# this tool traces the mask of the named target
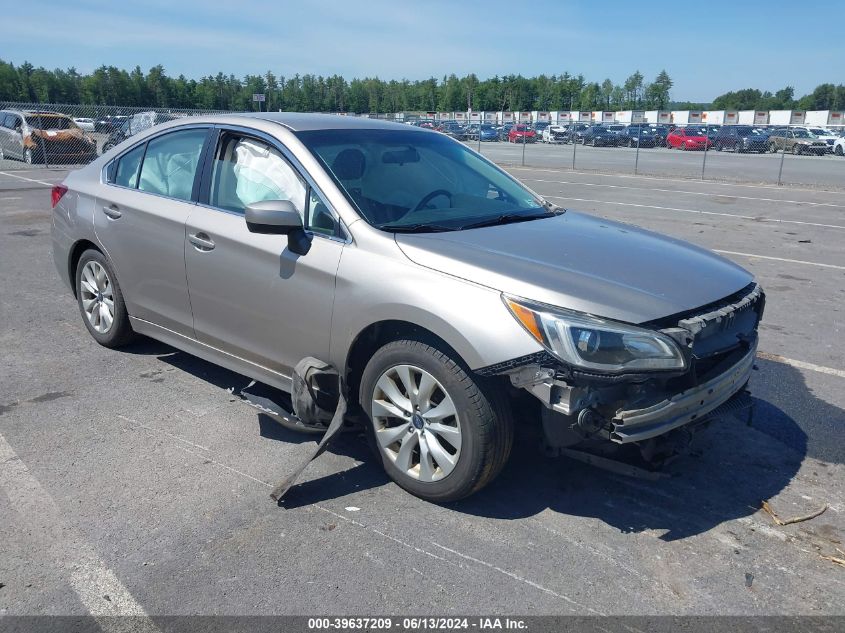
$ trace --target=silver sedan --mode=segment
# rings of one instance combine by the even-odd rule
[[[507,461],[514,433],[533,423],[541,423],[547,448],[635,445],[654,455],[654,441],[713,418],[744,393],[755,351],[764,295],[748,272],[713,253],[673,239],[555,207],[475,152],[445,135],[420,128],[351,117],[268,113],[185,118],[148,129],[115,147],[53,189],[53,249],[58,272],[75,294],[85,326],[99,344],[116,348],[143,334],[293,394],[295,410],[304,424],[323,425],[342,396],[366,423],[373,444],[391,478],[414,494],[440,503],[467,496],[491,481]]]

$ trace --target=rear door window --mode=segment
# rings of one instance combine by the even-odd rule
[[[207,131],[204,127],[173,132],[153,139],[148,142],[139,177],[138,189],[144,191],[186,201],[191,200],[195,178]]]

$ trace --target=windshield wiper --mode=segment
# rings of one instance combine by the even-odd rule
[[[493,226],[526,221],[537,219],[553,217],[558,214],[548,211],[543,211],[545,212],[532,214],[510,213],[504,214],[472,223],[461,225],[460,230]]]
[[[443,225],[433,224],[418,223],[416,224],[388,224],[380,225],[379,228],[388,231],[398,233],[414,233],[437,232],[453,231],[457,229]]]

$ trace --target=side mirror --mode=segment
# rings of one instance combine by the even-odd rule
[[[293,203],[288,200],[269,200],[252,203],[245,208],[245,219],[249,231],[254,233],[288,235],[288,248],[293,252],[304,256],[310,250],[311,240],[304,230],[302,220]]]

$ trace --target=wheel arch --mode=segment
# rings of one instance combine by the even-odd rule
[[[77,298],[76,277],[76,270],[80,259],[83,253],[87,250],[95,250],[105,255],[103,249],[93,242],[87,239],[80,239],[74,243],[69,252],[68,259],[68,277],[71,281],[71,287],[74,297]]]
[[[347,385],[348,397],[351,403],[358,405],[358,394],[361,376],[369,360],[378,349],[390,342],[403,339],[416,340],[432,345],[451,356],[456,362],[463,364],[465,371],[472,372],[466,362],[452,345],[432,331],[418,324],[403,319],[387,319],[369,324],[353,339],[346,356],[346,361],[343,369]]]

